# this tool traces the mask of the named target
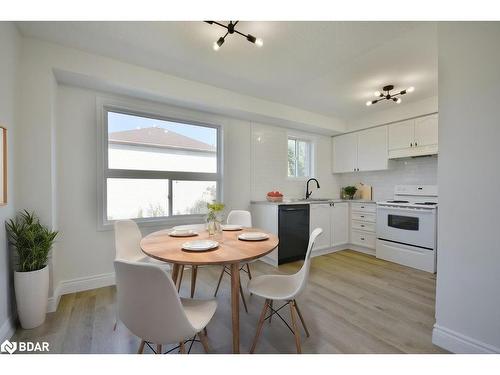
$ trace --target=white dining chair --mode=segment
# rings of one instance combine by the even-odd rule
[[[115,259],[151,263],[161,267],[166,270],[170,270],[169,264],[150,257],[143,253],[140,244],[142,237],[141,231],[134,220],[119,220],[114,222],[115,240]]]
[[[131,220],[118,220],[114,222],[115,242],[115,260],[125,260],[130,261],[150,263],[162,268],[166,271],[170,270],[169,264],[150,257],[143,253],[140,246],[140,242],[142,238],[141,232],[135,221]],[[116,318],[113,329],[115,331],[119,320]]]
[[[265,298],[265,302],[258,323],[256,334],[251,348],[250,353],[254,353],[264,323],[268,318],[270,323],[272,315],[277,314],[280,318],[294,334],[295,338],[297,353],[301,353],[300,335],[297,325],[296,313],[298,315],[305,331],[307,337],[309,337],[309,332],[307,328],[303,317],[297,305],[296,298],[304,289],[306,285],[309,273],[311,253],[316,239],[323,231],[321,228],[315,228],[310,236],[308,246],[304,262],[301,268],[297,273],[290,275],[260,275],[248,281],[248,290],[253,294]],[[290,312],[292,329],[278,311],[287,305],[290,307]],[[282,306],[275,310],[272,303],[274,301],[282,301],[286,302]],[[270,310],[270,315],[266,317],[267,310]]]
[[[163,269],[151,264],[122,260],[115,260],[114,264],[116,277],[118,309],[120,319],[130,331],[142,340],[138,352],[142,353],[146,344],[157,354],[162,353],[162,344],[179,344],[174,348],[165,352],[169,353],[178,348],[180,353],[186,353],[186,344],[190,343],[188,354],[197,336],[207,354],[209,351],[206,327],[211,320],[217,308],[216,300],[181,299],[169,274]],[[156,350],[151,346],[156,344]]]
[[[240,225],[243,227],[249,228],[252,227],[252,219],[250,211],[240,210],[232,210],[228,215],[227,220],[227,224],[236,225]],[[231,271],[230,266],[224,265],[220,274],[215,292],[214,293],[214,297],[216,297],[224,274],[231,276]],[[244,271],[248,276],[250,280],[252,277],[249,262],[241,263],[240,272]],[[240,293],[245,310],[248,314],[247,306],[242,287],[240,282]]]
[[[177,230],[189,230],[191,229],[200,232],[206,230],[206,224],[191,224],[187,225],[181,225],[173,227],[172,229]],[[191,267],[191,284],[190,297],[193,298],[195,293],[196,284],[197,278],[198,266],[194,265],[189,267]],[[179,292],[181,287],[183,275],[185,267],[184,265],[180,265],[178,283],[177,285]]]

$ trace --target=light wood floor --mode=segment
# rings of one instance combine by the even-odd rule
[[[431,333],[434,322],[435,288],[435,275],[405,267],[350,250],[327,255],[313,258],[308,288],[297,300],[311,334],[310,338],[302,337],[302,349],[304,353],[443,353],[444,351],[431,343]],[[117,330],[113,331],[115,316],[115,287],[107,287],[94,290],[70,294],[62,297],[57,312],[48,314],[46,322],[41,327],[31,330],[18,330],[12,340],[27,340],[50,341],[51,353],[136,353],[140,340],[130,334],[125,326],[119,322]],[[208,328],[209,342],[212,353],[231,353],[231,324],[229,279],[225,277],[218,295],[218,309]],[[292,334],[276,316],[270,325],[266,322],[256,353],[295,353],[295,344]],[[240,310],[241,352],[248,354],[264,299],[246,294],[249,311],[247,315],[242,306]],[[220,270],[219,266],[199,268],[196,298],[212,297]],[[300,267],[301,262],[280,266],[279,271],[261,262],[254,262],[252,266],[253,275],[273,273],[292,273]],[[189,292],[190,277],[189,272],[185,272],[181,295],[187,296]],[[201,343],[193,346],[193,353],[202,353]],[[242,274],[242,282],[246,285],[246,276]],[[288,320],[289,309],[284,314]],[[146,346],[146,353],[151,352]]]

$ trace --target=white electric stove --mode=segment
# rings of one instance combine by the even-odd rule
[[[396,185],[393,200],[377,202],[377,234],[376,257],[433,273],[436,269],[437,235],[437,220],[438,190],[436,185]]]

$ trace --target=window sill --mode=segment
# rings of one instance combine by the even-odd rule
[[[168,217],[164,218],[152,219],[133,219],[137,224],[141,228],[163,229],[170,228],[174,226],[205,223],[205,219],[206,215],[180,215],[178,216]],[[110,231],[114,230],[114,221],[107,221],[103,223],[100,223],[98,227],[98,231]]]

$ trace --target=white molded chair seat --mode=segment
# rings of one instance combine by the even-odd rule
[[[248,289],[250,293],[265,298],[264,306],[259,319],[257,331],[251,348],[250,353],[254,352],[260,334],[265,320],[268,319],[271,323],[271,316],[277,314],[283,319],[278,311],[282,308],[273,309],[273,300],[287,301],[282,307],[289,305],[294,335],[297,349],[297,353],[301,353],[300,339],[300,335],[297,328],[296,319],[296,314],[300,319],[307,336],[310,337],[302,315],[295,299],[305,288],[309,272],[311,253],[316,239],[322,232],[322,228],[317,228],[311,233],[305,258],[304,263],[299,271],[291,275],[263,275],[252,278],[248,283]],[[270,315],[266,317],[267,310],[270,310]]]
[[[294,298],[300,285],[300,280],[297,278],[293,278],[288,275],[264,275],[255,277],[248,282],[248,289],[250,293],[260,296],[266,299],[277,300],[289,300]]]
[[[215,312],[217,307],[217,302],[213,299],[209,300],[205,300],[189,299],[181,298],[182,305],[189,321],[194,328],[198,332],[205,328],[208,323],[209,323]]]
[[[169,274],[159,267],[146,263],[121,260],[115,260],[114,264],[116,275],[118,308],[120,318],[128,329],[134,334],[142,339],[139,351],[142,352],[145,342],[157,344],[157,351],[161,353],[161,344],[179,343],[180,351],[185,352],[184,346],[185,340],[193,340],[197,334],[206,351],[208,351],[206,335],[203,331],[212,318],[216,310],[217,304],[215,300],[181,300],[174,284]]]

